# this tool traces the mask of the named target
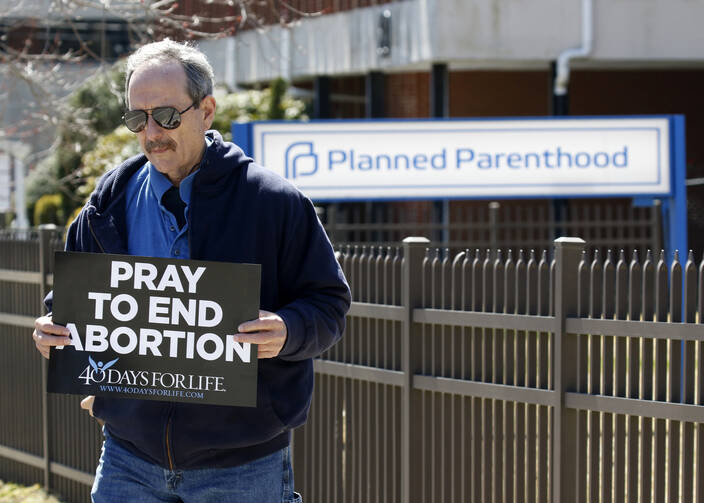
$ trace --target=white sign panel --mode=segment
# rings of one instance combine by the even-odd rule
[[[307,123],[255,123],[252,130],[253,152],[256,161],[284,176],[314,200],[433,198],[532,197],[627,195],[662,195],[671,193],[669,139],[669,123],[667,118],[619,119],[600,119],[435,121],[331,121]]]
[[[9,212],[11,209],[10,184],[11,180],[10,165],[10,157],[6,154],[0,153],[0,212]]]

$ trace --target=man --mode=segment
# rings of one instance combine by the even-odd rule
[[[349,289],[311,202],[283,179],[255,164],[237,146],[223,141],[216,131],[208,131],[217,105],[212,95],[213,72],[204,55],[195,49],[168,40],[144,46],[129,58],[127,68],[125,125],[136,134],[144,154],[130,159],[104,176],[68,232],[66,250],[262,264],[260,318],[239,325],[235,340],[258,344],[258,402],[256,408],[228,407],[95,397],[91,413],[104,422],[105,439],[92,493],[93,502],[295,502],[301,499],[294,491],[289,448],[291,429],[304,423],[311,399],[313,376],[312,359],[336,342],[344,331],[344,317],[350,302]],[[70,344],[68,329],[53,324],[50,315],[36,319],[34,337],[38,350],[48,359],[50,346]]]

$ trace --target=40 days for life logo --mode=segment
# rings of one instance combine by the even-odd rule
[[[96,363],[90,355],[88,358],[89,364],[78,377],[83,380],[85,385],[89,385],[93,383],[101,383],[105,381],[107,371],[120,359],[118,358],[104,364],[102,361]]]
[[[145,370],[130,370],[122,371],[116,368],[110,369],[119,359],[119,357],[105,364],[101,361],[96,362],[89,356],[89,364],[78,377],[85,385],[101,384],[135,386],[147,386],[165,389],[173,389],[226,392],[223,386],[224,377],[220,376],[187,375],[169,372],[157,372]]]
[[[68,327],[72,341],[70,346],[54,348],[50,357],[48,387],[53,392],[247,406],[256,406],[257,372],[256,346],[236,343],[232,337],[238,324],[258,317],[260,265],[235,264],[112,255],[56,252],[53,320]]]

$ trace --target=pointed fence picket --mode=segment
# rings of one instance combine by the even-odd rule
[[[704,261],[696,262],[692,253],[667,259],[662,252],[607,250],[571,238],[557,239],[552,250],[480,249],[451,250],[433,247],[424,238],[407,238],[401,246],[356,245],[335,248],[352,289],[353,301],[343,339],[315,361],[315,391],[307,425],[293,432],[296,485],[308,502],[602,502],[615,501],[656,502],[704,501],[704,338]],[[44,367],[29,335],[43,295],[51,285],[51,252],[62,247],[59,233],[46,229],[29,235],[0,234],[0,330],[5,350],[0,352],[0,477],[26,483],[41,482],[73,502],[86,501],[100,445],[99,428],[78,406],[78,398],[43,393]]]
[[[704,330],[700,324],[704,300],[704,262],[697,265],[691,252],[684,265],[677,254],[669,264],[663,253],[610,251],[605,255],[580,240],[557,239],[554,250],[527,251],[465,250],[455,254],[417,238],[408,240],[402,247],[339,246],[340,261],[352,287],[354,300],[344,340],[316,361],[316,394],[307,425],[294,433],[297,484],[309,501],[341,502],[512,501],[548,502],[634,501],[641,502],[704,501],[704,403],[702,399]]]

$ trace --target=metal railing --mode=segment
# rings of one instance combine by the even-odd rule
[[[634,249],[643,255],[647,249],[658,250],[663,249],[662,222],[662,210],[659,202],[649,207],[635,207],[630,199],[585,200],[573,199],[556,201],[549,200],[455,201],[441,202],[425,201],[346,203],[321,205],[321,217],[332,242],[372,246],[398,243],[407,236],[423,236],[431,240],[431,245],[447,247],[456,252],[468,248],[514,250],[551,249],[554,238],[565,235],[581,236],[591,248],[597,248],[604,252],[608,249],[624,249],[630,254]]]
[[[683,266],[676,258],[668,268],[663,256],[639,258],[586,256],[583,241],[556,240],[554,260],[548,262],[547,255],[490,256],[429,250],[423,240],[408,240],[402,248],[341,249],[341,260],[353,288],[354,301],[345,338],[316,362],[316,389],[309,422],[295,433],[295,460],[297,483],[309,501],[341,502],[514,501],[546,502],[619,501],[704,501],[704,367],[702,356],[704,329],[699,323],[704,306],[703,266],[696,267],[691,256]]]
[[[549,501],[704,501],[704,359],[704,328],[700,325],[704,304],[704,267],[689,260],[667,264],[664,257],[593,256],[578,240],[557,240],[553,260],[546,253],[452,252],[428,247],[427,239],[409,237],[401,247],[340,248],[340,260],[353,289],[353,302],[344,339],[315,362],[316,384],[308,423],[294,432],[294,463],[297,486],[308,502]],[[80,397],[44,393],[45,367],[29,335],[43,294],[51,284],[51,252],[61,247],[58,234],[45,230],[26,237],[0,235],[0,332],[4,349],[0,354],[0,477],[26,483],[42,482],[71,502],[87,501],[102,438],[96,423],[79,408]]]
[[[44,311],[43,299],[53,281],[53,251],[64,248],[61,231],[49,226],[36,231],[0,231],[0,332],[3,348],[0,355],[0,478],[28,484],[38,482],[59,493],[70,502],[89,501],[89,491],[102,442],[101,434],[96,422],[86,415],[79,407],[81,396],[46,394],[47,362],[38,355],[30,336],[36,316]]]

